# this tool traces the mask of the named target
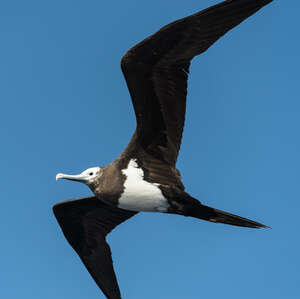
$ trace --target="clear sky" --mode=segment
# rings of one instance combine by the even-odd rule
[[[162,214],[140,214],[117,228],[109,237],[119,283],[124,298],[137,299],[143,298],[186,299],[211,298],[250,299],[254,298],[291,299],[300,298],[299,252],[300,164],[299,38],[299,1],[281,1],[277,0],[230,32],[202,56],[193,60],[189,85],[187,116],[182,148],[178,163],[187,191],[205,204],[250,218],[271,226],[273,230],[253,230],[214,224],[194,219]],[[52,207],[56,202],[92,194],[86,186],[72,182],[55,182],[56,172],[77,173],[89,167],[107,164],[115,159],[126,145],[135,127],[135,119],[128,91],[120,69],[120,57],[132,46],[167,23],[196,12],[218,2],[211,0],[164,1],[156,0],[99,1],[57,0],[48,1],[32,0],[0,1],[0,44],[1,224],[1,246],[0,297],[4,299],[63,299],[104,298],[75,253],[65,240],[52,213]]]

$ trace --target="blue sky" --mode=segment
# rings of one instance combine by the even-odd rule
[[[300,151],[299,128],[299,67],[299,1],[275,1],[225,36],[207,52],[193,61],[189,86],[187,117],[181,153],[178,162],[187,191],[205,204],[260,221],[272,227],[272,230],[253,230],[208,223],[194,219],[162,214],[140,214],[116,229],[109,237],[123,298],[138,299],[143,298],[186,299],[211,298],[250,299],[254,298],[291,299],[300,298],[299,283],[300,252],[299,229],[300,190],[299,185]],[[167,23],[217,3],[211,0],[185,1],[66,1],[11,0],[0,2],[0,56],[1,212],[1,299],[58,299],[105,298],[64,238],[52,213],[51,207],[57,202],[91,194],[86,186],[70,182],[55,182],[56,172],[77,173],[89,167],[106,164],[114,160],[125,147],[135,127],[135,119],[128,91],[120,69],[120,58],[129,48]]]

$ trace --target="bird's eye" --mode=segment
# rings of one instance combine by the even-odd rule
[[[90,172],[89,174],[90,176],[93,175],[93,172]]]

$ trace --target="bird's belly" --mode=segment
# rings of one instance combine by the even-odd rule
[[[127,168],[122,170],[122,172],[126,177],[124,184],[124,190],[121,195],[119,199],[118,207],[123,209],[135,211],[162,212],[166,212],[169,207],[168,201],[163,195],[159,187],[159,184],[147,182],[144,178],[144,173],[142,168],[139,168],[135,160],[130,160]]]
[[[119,199],[118,207],[124,209],[134,211],[162,212],[167,212],[169,205],[167,199],[163,196],[159,188],[155,186],[151,187],[147,185],[147,188],[142,188],[146,186],[136,186],[136,189],[128,189],[124,191]]]

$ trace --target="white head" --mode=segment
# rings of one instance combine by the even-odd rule
[[[71,180],[80,182],[84,183],[88,185],[94,181],[94,180],[97,176],[101,168],[99,167],[93,167],[87,169],[81,173],[77,175],[71,175],[60,173],[59,172],[56,176],[56,180],[63,179]]]

